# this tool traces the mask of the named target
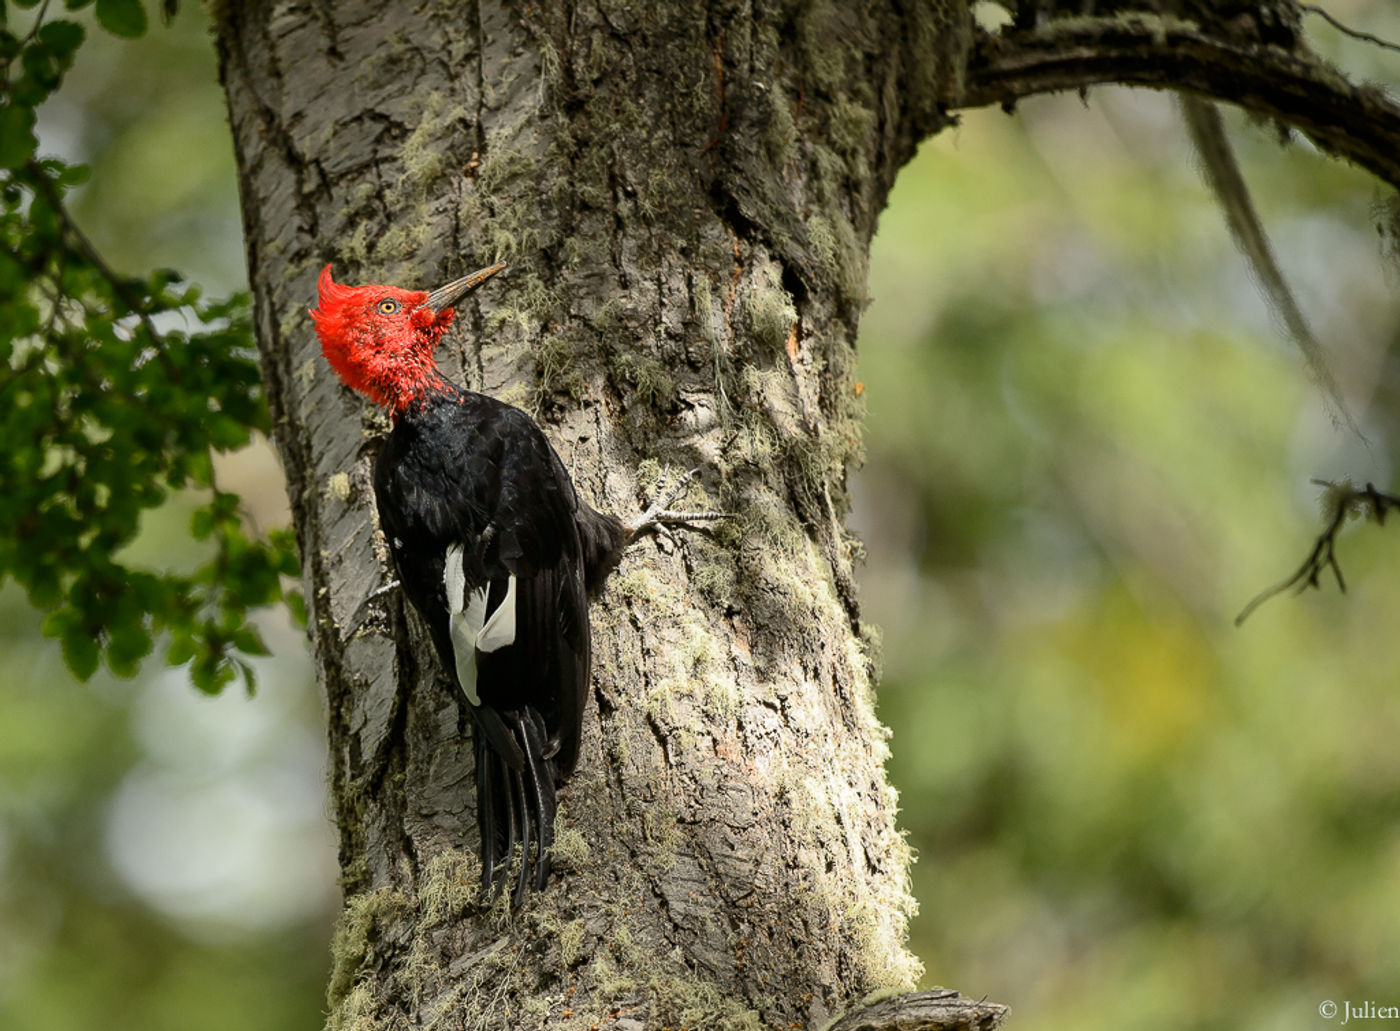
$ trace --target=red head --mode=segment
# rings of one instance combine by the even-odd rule
[[[327,361],[348,386],[390,409],[397,418],[411,402],[445,386],[432,354],[454,318],[452,304],[465,293],[505,267],[499,263],[429,292],[377,285],[353,287],[333,282],[330,264],[323,269],[318,280],[319,306],[310,311]]]

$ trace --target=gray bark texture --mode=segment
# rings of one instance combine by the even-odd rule
[[[662,2],[255,0],[213,6],[239,166],[250,272],[270,402],[302,549],[315,655],[328,706],[332,803],[340,834],[346,909],[334,942],[328,1028],[708,1029],[993,1027],[1004,1008],[937,992],[880,1000],[913,989],[920,967],[905,946],[909,858],[883,769],[888,735],[873,713],[876,648],[860,618],[851,576],[860,546],[844,528],[846,469],[860,455],[861,405],[852,373],[870,237],[897,170],[956,107],[1100,81],[1092,64],[1076,79],[1053,62],[1055,31],[1033,16],[1015,38],[975,32],[966,0],[831,2]],[[594,689],[577,773],[562,793],[554,878],[517,911],[479,901],[468,717],[402,600],[361,604],[389,575],[368,480],[385,421],[341,386],[322,359],[307,315],[319,267],[333,261],[337,280],[427,288],[498,259],[511,267],[467,301],[442,356],[459,382],[524,407],[540,420],[588,501],[627,516],[642,506],[662,465],[704,470],[685,508],[719,507],[739,515],[713,532],[635,545],[594,606]],[[1100,34],[1121,58],[1135,25],[1116,13]],[[1093,47],[1093,22],[1079,17],[1074,45]]]

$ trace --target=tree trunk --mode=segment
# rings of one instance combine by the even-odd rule
[[[333,946],[330,1028],[817,1028],[871,991],[911,989],[919,967],[904,945],[909,859],[882,767],[886,734],[872,713],[875,648],[860,621],[850,570],[860,547],[844,529],[846,468],[860,451],[860,400],[851,372],[870,236],[897,169],[953,109],[1117,79],[1223,97],[1298,126],[1322,146],[1400,184],[1400,106],[1348,82],[1293,41],[1298,8],[1289,0],[1232,3],[1218,26],[1209,5],[1143,0],[1149,15],[1085,16],[1079,4],[1024,2],[1004,33],[974,30],[965,0],[764,3],[431,1],[388,11],[367,0],[304,4],[215,4],[220,56],[240,170],[250,274],[270,400],[302,549],[317,664],[327,697],[333,792],[348,905]],[[661,464],[701,467],[706,500],[740,515],[714,533],[636,545],[594,606],[594,689],[577,773],[563,792],[553,880],[518,912],[479,905],[468,718],[402,600],[361,604],[388,575],[369,484],[370,461],[386,422],[340,386],[321,358],[306,312],[320,265],[334,261],[338,279],[428,287],[500,258],[511,265],[461,309],[446,364],[462,383],[525,407],[541,421],[590,502],[626,514],[641,505]],[[929,992],[848,1013],[839,1028],[991,1026],[1003,1010]]]
[[[910,990],[920,969],[905,947],[909,858],[883,769],[887,734],[873,714],[874,647],[860,621],[851,576],[858,545],[844,528],[846,467],[860,450],[860,402],[852,374],[869,239],[895,172],[938,121],[951,48],[970,43],[965,16],[897,3],[788,5],[430,3],[388,12],[364,0],[303,7],[262,2],[217,11],[221,65],[237,145],[250,270],[273,416],[303,552],[314,648],[328,703],[333,793],[348,909],[335,941],[329,1027],[817,1027],[874,989]],[[577,773],[563,792],[555,879],[516,913],[479,906],[468,717],[404,604],[360,605],[388,575],[369,483],[370,460],[386,424],[340,386],[321,358],[306,312],[320,265],[334,261],[338,280],[428,287],[499,258],[511,266],[461,310],[445,364],[465,384],[526,408],[542,422],[585,497],[604,510],[635,512],[655,482],[658,463],[701,468],[706,500],[740,515],[732,527],[634,546],[594,607],[594,689]]]

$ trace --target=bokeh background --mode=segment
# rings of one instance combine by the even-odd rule
[[[1350,588],[1275,599],[1237,630],[1231,620],[1252,594],[1294,570],[1321,527],[1314,476],[1395,486],[1400,357],[1398,278],[1374,226],[1382,196],[1372,180],[1232,114],[1228,120],[1262,215],[1370,445],[1338,429],[1258,295],[1199,176],[1169,96],[1106,89],[966,115],[961,127],[930,141],[902,175],[873,251],[860,374],[870,415],[853,519],[869,546],[861,581],[866,616],[884,630],[880,715],[894,730],[890,771],[902,794],[901,820],[919,854],[912,944],[935,982],[1012,1004],[1017,1029],[1318,1028],[1320,1002],[1400,1004],[1400,532],[1356,526],[1339,543]],[[326,805],[320,705],[301,634],[271,617],[258,695],[199,696],[176,670],[76,686],[20,592],[0,588],[0,1027],[12,1031],[274,1031],[320,1027],[337,872]],[[173,265],[220,294],[244,282],[233,158],[206,23],[188,3],[172,26],[126,44],[93,31],[64,90],[42,112],[42,150],[94,166],[76,213],[109,262],[131,272]],[[286,519],[269,450],[233,456],[219,473],[266,526]],[[1307,23],[1318,45],[1361,78],[1400,85],[1400,55],[1344,38],[1313,16]],[[194,564],[185,511],[176,503],[154,514],[133,556],[153,564]],[[1361,29],[1400,37],[1392,0],[1330,0],[1327,9]]]

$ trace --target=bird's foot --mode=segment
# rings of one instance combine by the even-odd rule
[[[699,472],[697,467],[676,478],[674,482],[667,485],[672,475],[667,467],[662,472],[655,485],[653,502],[636,519],[625,527],[627,539],[632,540],[643,534],[655,533],[670,537],[669,525],[708,522],[734,518],[732,513],[716,511],[673,511],[668,506],[680,496]]]

